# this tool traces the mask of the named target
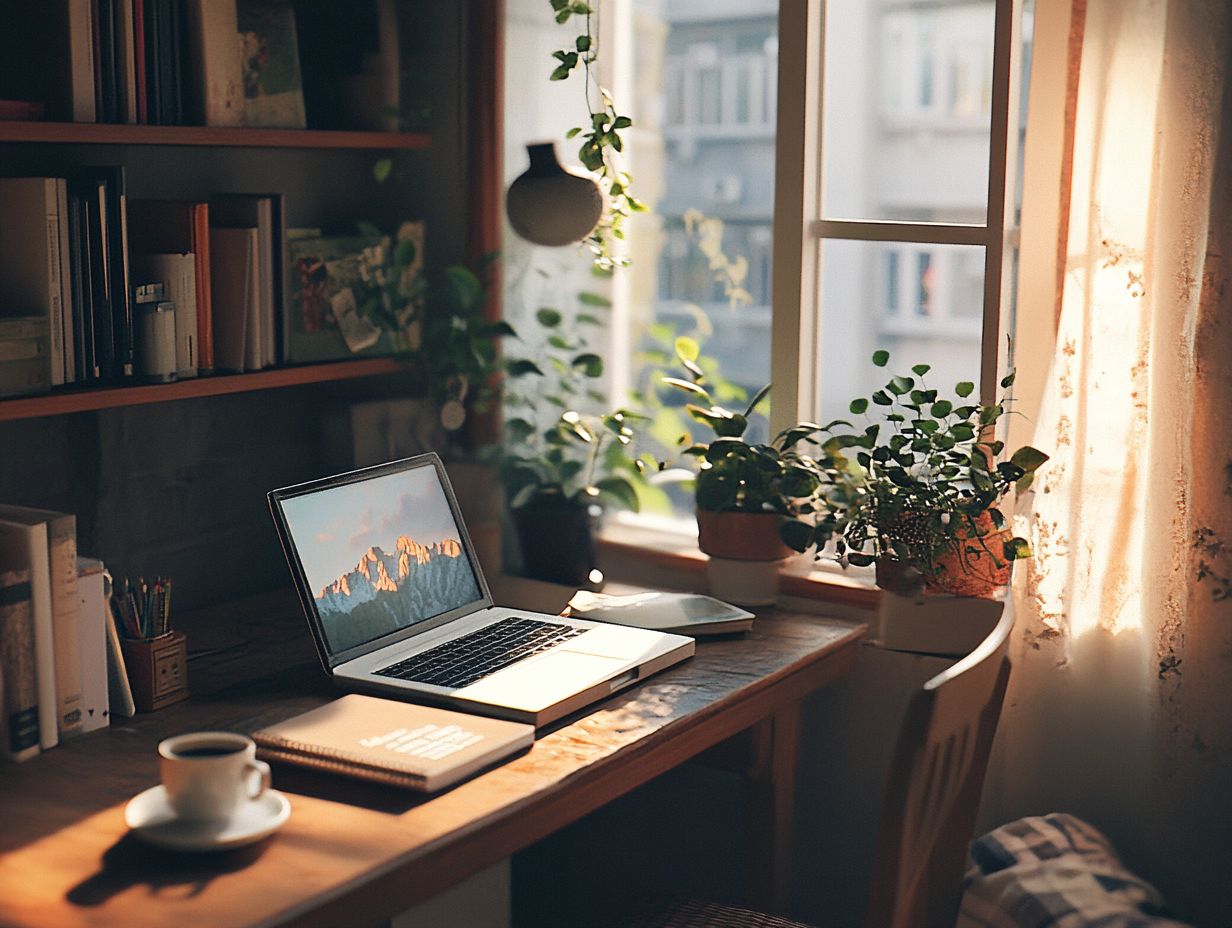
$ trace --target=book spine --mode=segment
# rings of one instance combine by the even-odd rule
[[[80,382],[92,379],[86,348],[87,330],[84,322],[88,312],[86,293],[83,287],[83,272],[82,263],[85,250],[82,234],[79,198],[66,196],[66,210],[68,233],[69,283],[71,322],[74,358],[74,380]]]
[[[113,283],[112,307],[117,329],[117,350],[120,372],[123,377],[132,377],[134,373],[135,353],[134,328],[131,301],[132,297],[128,235],[126,182],[123,166],[110,169],[107,181],[112,205],[111,213],[114,220],[112,229]]]
[[[77,221],[78,235],[76,246],[82,296],[79,321],[81,332],[80,338],[86,381],[97,381],[102,377],[96,345],[95,322],[95,286],[92,260],[93,249],[91,231],[91,209],[87,198],[74,195],[70,201]]]
[[[297,750],[258,741],[257,756],[263,760],[281,762],[343,775],[374,782],[425,792],[426,780],[422,776],[394,770],[384,769],[353,763],[337,757],[303,753]]]
[[[115,38],[113,0],[94,0],[95,64],[98,112],[98,122],[113,123],[117,122],[118,108],[116,73],[116,47]]]
[[[3,742],[0,751],[11,760],[20,761],[36,755],[40,751],[39,714],[29,571],[10,571],[0,575],[0,705],[3,709],[0,725],[3,729]]]
[[[209,212],[208,203],[203,202],[192,204],[192,242],[196,265],[197,303],[198,368],[201,373],[212,373],[214,366],[212,288],[211,283],[209,236]]]
[[[86,559],[78,559],[78,588],[80,621],[82,684],[82,732],[88,732],[109,726],[109,715],[107,645],[106,616],[108,609],[105,587],[105,576],[102,563]]]
[[[149,123],[147,66],[146,51],[145,4],[144,0],[133,0],[133,44],[134,72],[137,114],[137,121],[142,124]]]
[[[65,379],[64,313],[61,273],[61,240],[56,179],[47,177],[44,181],[44,204],[46,227],[46,264],[47,296],[51,342],[49,358],[50,366],[50,379],[52,386],[64,385]]]
[[[96,122],[95,75],[92,0],[67,0],[69,38],[70,94],[70,117],[73,121],[91,123]]]
[[[80,733],[82,729],[82,677],[81,660],[80,605],[77,588],[76,518],[72,515],[63,515],[48,521],[48,550],[54,648],[57,719],[58,732],[61,740]]]
[[[110,380],[115,374],[114,336],[111,304],[111,287],[108,264],[107,219],[106,191],[104,183],[90,179],[86,184],[87,196],[89,255],[92,296],[93,341],[95,361],[101,379]]]
[[[30,599],[33,631],[40,745],[45,750],[55,747],[58,742],[56,712],[56,679],[47,524],[43,522],[30,525],[0,521],[0,558],[17,569],[28,571],[30,579]]]
[[[189,34],[193,37],[192,62],[197,115],[205,126],[242,126],[244,106],[241,60],[236,11],[236,4],[215,2],[211,0],[187,0]]]
[[[65,383],[78,381],[78,371],[74,325],[74,295],[71,264],[71,225],[67,192],[67,181],[62,178],[56,178],[56,198],[59,238],[59,268]]]
[[[118,97],[120,105],[119,121],[130,124],[137,122],[137,112],[134,31],[134,0],[116,0],[115,7],[116,59],[118,88]]]

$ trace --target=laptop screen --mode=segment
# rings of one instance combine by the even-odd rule
[[[338,653],[484,599],[450,504],[434,466],[426,465],[378,475],[280,499],[280,506],[331,652]]]

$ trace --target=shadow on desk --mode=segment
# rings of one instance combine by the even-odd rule
[[[221,875],[242,870],[252,865],[263,855],[273,839],[268,838],[247,847],[224,852],[196,853],[177,852],[172,854],[148,846],[130,835],[125,835],[102,854],[100,870],[69,890],[67,900],[75,906],[90,908],[101,906],[117,895],[137,886],[147,886],[151,897],[172,898],[190,898],[201,894],[212,880]]]

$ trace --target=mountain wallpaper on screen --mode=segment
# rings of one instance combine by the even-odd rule
[[[481,594],[459,541],[449,538],[426,547],[404,535],[397,537],[392,554],[377,546],[369,547],[355,568],[321,589],[315,596],[316,605],[329,640],[336,649],[342,650],[371,640],[379,636],[479,599]]]

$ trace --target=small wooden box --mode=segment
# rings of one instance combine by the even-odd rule
[[[187,680],[187,658],[186,637],[182,632],[174,631],[152,639],[122,639],[121,643],[128,676],[137,710],[143,712],[153,711],[186,699],[188,695]]]

